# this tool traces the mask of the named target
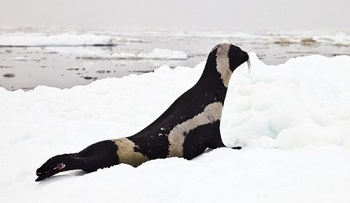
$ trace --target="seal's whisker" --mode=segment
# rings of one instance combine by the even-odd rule
[[[250,71],[251,68],[251,63],[249,58],[247,61],[247,64]]]

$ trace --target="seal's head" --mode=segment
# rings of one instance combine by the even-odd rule
[[[211,51],[208,57],[206,65],[200,81],[207,81],[203,83],[221,81],[216,78],[221,78],[222,83],[227,89],[231,75],[235,69],[245,62],[249,61],[249,57],[247,53],[240,48],[234,45],[223,43],[225,44],[220,44],[214,47]]]
[[[249,61],[249,55],[239,47],[236,46],[231,44],[223,43],[224,44],[219,44],[213,48],[210,54],[210,55],[214,55],[211,57],[216,57],[217,66],[224,65],[228,65],[228,67],[232,72],[238,67],[245,62]]]

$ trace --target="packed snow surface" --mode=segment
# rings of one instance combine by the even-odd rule
[[[59,154],[79,151],[92,143],[106,139],[125,137],[140,131],[160,115],[180,95],[194,84],[200,76],[204,66],[204,62],[194,68],[180,67],[172,69],[166,66],[161,67],[154,72],[139,76],[133,75],[122,78],[111,78],[98,81],[86,86],[77,86],[70,89],[63,89],[41,86],[27,92],[19,90],[12,92],[0,88],[0,128],[1,132],[0,153],[1,163],[0,202],[177,202],[345,202],[350,202],[350,57],[344,56],[329,58],[317,55],[292,59],[284,64],[273,66],[266,65],[259,60],[254,53],[250,53],[251,65],[250,71],[246,64],[237,69],[232,76],[223,113],[221,129],[224,142],[229,146],[243,146],[242,150],[234,150],[227,148],[218,149],[208,152],[190,161],[179,158],[173,158],[149,161],[136,168],[123,164],[89,174],[78,172],[66,172],[39,183],[35,182],[35,170],[50,157]]]

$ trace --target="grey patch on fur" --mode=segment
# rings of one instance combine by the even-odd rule
[[[114,140],[114,141],[118,148],[117,153],[117,154],[119,158],[119,162],[122,163],[128,164],[133,166],[136,167],[140,165],[144,162],[150,159],[148,159],[148,158],[141,153],[140,152],[136,152],[135,153],[134,148],[137,147],[134,142],[133,142],[127,138],[121,138]]]
[[[205,125],[207,124],[217,122],[215,121],[220,120],[222,112],[223,106],[221,102],[215,102],[206,106],[204,110],[200,113],[192,118],[174,127],[170,132],[168,136],[169,144],[170,144],[169,149],[169,153],[168,157],[182,157],[183,155],[183,144],[185,140],[185,134],[198,127],[198,126]]]
[[[228,53],[230,48],[230,44],[222,44],[218,47],[216,56],[217,56],[216,62],[217,66],[216,67],[221,76],[221,78],[225,87],[227,88],[232,74],[232,72],[230,69],[229,58]]]

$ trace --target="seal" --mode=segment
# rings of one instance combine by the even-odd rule
[[[54,156],[37,169],[36,174],[38,177],[35,181],[40,181],[50,177],[60,172],[80,169],[86,172],[92,172],[102,168],[110,167],[121,163],[128,164],[136,167],[149,160],[172,157],[182,157],[189,160],[203,153],[207,148],[214,149],[220,147],[226,147],[222,141],[220,131],[220,121],[229,82],[232,74],[235,69],[245,62],[249,62],[249,57],[247,53],[236,46],[229,44],[219,44],[212,49],[208,56],[204,70],[198,82],[191,88],[174,101],[170,107],[152,123],[139,132],[131,136],[118,139],[101,141],[91,145],[79,152]],[[239,146],[234,149],[240,149]]]

